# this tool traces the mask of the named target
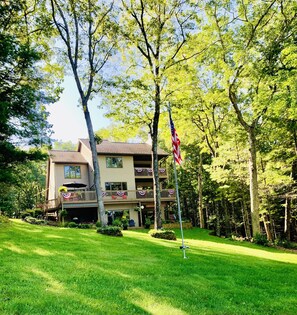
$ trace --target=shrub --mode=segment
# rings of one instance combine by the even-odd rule
[[[112,224],[113,226],[118,227],[122,227],[122,223],[120,219],[115,219]]]
[[[42,216],[43,216],[44,213],[42,209],[40,209],[36,208],[35,210],[34,208],[34,215],[35,217]]]
[[[9,218],[3,215],[0,215],[0,224],[3,223],[9,223]]]
[[[288,239],[281,238],[279,238],[275,240],[275,245],[278,246],[289,249],[293,249],[295,248],[294,244],[287,240]]]
[[[107,227],[101,227],[97,229],[97,231],[98,233],[112,236],[123,236],[122,232],[120,228],[121,227],[115,226],[109,226]]]
[[[157,238],[171,240],[176,240],[176,236],[174,231],[170,230],[150,230],[149,233],[152,237]]]
[[[26,216],[24,219],[25,222],[32,224],[40,225],[44,225],[48,223],[46,221],[42,219],[38,219],[30,216]]]
[[[97,221],[95,225],[97,228],[102,227],[102,223],[99,221]]]
[[[151,224],[151,222],[150,218],[146,218],[144,225],[146,229],[149,229]]]
[[[26,211],[24,212],[22,212],[21,217],[23,219],[24,219],[28,216],[32,217],[30,213],[31,212]]]
[[[264,246],[268,246],[269,244],[269,242],[266,236],[267,235],[257,233],[253,239],[253,242],[256,244]]]
[[[78,224],[78,228],[83,229],[90,229],[91,227],[91,225],[90,224],[82,223],[80,224]]]
[[[68,225],[69,228],[77,228],[78,226],[78,224],[74,222],[69,222]]]

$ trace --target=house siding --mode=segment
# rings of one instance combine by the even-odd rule
[[[106,155],[102,156],[99,156],[98,161],[99,159],[99,164],[101,175],[101,181],[102,189],[105,190],[105,182],[126,182],[127,184],[127,189],[130,190],[135,190],[134,164],[132,156],[121,156],[123,160],[123,167],[121,168],[107,168],[106,163],[106,157],[115,156],[113,155]]]
[[[89,178],[88,167],[87,165],[71,163],[66,163],[64,164],[55,164],[55,174],[56,196],[58,196],[58,191],[59,187],[63,185],[64,183],[76,181],[75,182],[83,183],[87,185],[89,185]],[[77,179],[71,179],[69,178],[65,179],[64,174],[64,166],[66,166],[67,165],[76,166],[80,166],[81,172],[81,178]],[[87,189],[90,187],[86,187]]]
[[[127,211],[129,214],[129,218],[134,220],[136,226],[139,226],[139,212],[133,209],[142,204],[145,208],[142,214],[146,213],[150,215],[153,212],[154,206],[153,200],[140,200],[136,190],[138,186],[144,187],[140,189],[153,188],[153,181],[152,176],[144,176],[147,178],[142,178],[138,174],[135,178],[135,167],[146,167],[151,168],[150,151],[146,150],[149,153],[143,152],[140,149],[144,147],[141,145],[138,153],[134,150],[130,155],[127,152],[122,154],[116,151],[110,151],[115,153],[98,152],[98,161],[100,169],[101,189],[105,192],[105,182],[123,182],[127,183],[127,192],[124,192],[128,198],[117,198],[111,199],[111,194],[107,195],[106,201],[104,205],[106,211]],[[85,196],[90,196],[90,192],[93,188],[94,182],[92,156],[87,140],[79,141],[78,151],[73,152],[53,151],[52,155],[49,159],[48,190],[48,199],[56,199],[59,195],[59,187],[68,182],[77,182],[87,184]],[[63,206],[69,210],[69,217],[81,213],[82,217],[86,217],[87,212],[91,216],[97,213],[97,206],[93,196],[92,199],[82,199],[87,201],[85,202],[78,198],[74,203],[71,201],[65,201]],[[64,165],[80,166],[81,170],[81,179],[64,179]],[[107,168],[106,161],[106,157],[121,157],[123,162],[123,167],[119,168]],[[142,217],[141,222],[144,223],[144,217]],[[88,200],[94,200],[89,203]],[[161,205],[165,206],[166,202]]]

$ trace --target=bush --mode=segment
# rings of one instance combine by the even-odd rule
[[[38,208],[34,209],[34,217],[43,216],[44,213],[42,209],[36,209]]]
[[[45,220],[41,219],[37,219],[33,217],[29,216],[26,216],[24,219],[24,221],[31,224],[41,225],[45,225],[48,223]]]
[[[102,223],[99,221],[97,221],[95,225],[98,229],[99,228],[102,227]]]
[[[90,229],[92,225],[84,223],[80,223],[82,224],[78,224],[78,228],[83,229]]]
[[[118,227],[122,227],[122,223],[120,219],[115,219],[112,224],[112,226]]]
[[[266,236],[267,235],[257,233],[253,239],[253,242],[256,244],[264,246],[268,246],[269,244],[269,242]]]
[[[98,233],[112,236],[123,236],[122,232],[120,228],[121,227],[115,226],[109,226],[107,227],[101,227],[97,229],[97,231]]]
[[[26,212],[22,212],[21,217],[23,219],[24,219],[29,216],[32,217],[32,216],[29,211],[24,211]]]
[[[276,239],[274,244],[277,246],[278,246],[289,249],[293,249],[295,248],[294,244],[287,240],[288,239],[281,238],[277,238],[279,239]]]
[[[152,222],[151,222],[150,218],[146,218],[144,225],[146,229],[149,229]]]
[[[152,237],[157,238],[171,240],[176,240],[176,236],[174,231],[170,230],[150,230],[149,233]]]
[[[3,223],[9,223],[9,218],[3,215],[0,215],[0,224]]]
[[[77,228],[78,226],[78,224],[74,222],[69,222],[68,225],[69,228]]]

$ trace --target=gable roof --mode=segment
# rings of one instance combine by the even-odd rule
[[[83,164],[88,164],[88,163],[84,158],[80,152],[74,151],[70,151],[54,150],[50,150],[49,153],[50,158],[53,163],[64,163]]]
[[[101,143],[96,146],[98,155],[108,154],[112,154],[119,155],[117,154],[126,155],[151,155],[152,151],[152,146],[146,143],[137,143],[115,142],[111,142],[107,140],[103,140]],[[158,155],[161,156],[168,156],[169,154],[163,150],[158,148]],[[85,145],[90,149],[89,139],[80,139],[79,141],[83,143]]]

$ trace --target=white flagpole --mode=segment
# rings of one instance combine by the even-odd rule
[[[173,156],[174,164],[173,162],[174,170],[175,184],[176,194],[176,198],[178,209],[178,214],[180,227],[182,242],[182,246],[179,248],[183,250],[183,258],[185,259],[187,258],[186,253],[186,248],[188,248],[184,243],[184,239],[182,223],[181,212],[180,202],[178,184],[176,166],[176,162],[174,154],[174,152],[173,151]],[[170,103],[168,109],[169,114],[169,118],[171,118],[171,114]],[[170,128],[171,130],[171,125]]]

